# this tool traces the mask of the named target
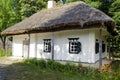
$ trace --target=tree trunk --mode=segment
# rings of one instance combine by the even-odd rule
[[[2,47],[5,52],[6,50],[6,36],[0,36],[1,41],[2,43]]]
[[[6,51],[6,41],[4,41],[2,42],[3,46],[3,50]]]

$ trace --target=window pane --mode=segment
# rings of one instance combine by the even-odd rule
[[[49,39],[44,39],[44,52],[51,52],[51,40]]]
[[[96,55],[99,51],[99,44],[100,43],[96,42],[95,49],[95,50]]]
[[[69,53],[78,54],[81,50],[81,43],[77,40],[80,38],[68,38],[70,39],[69,42]],[[71,41],[72,41],[72,42],[71,43]]]
[[[102,51],[104,54],[105,50],[105,44],[102,44]]]

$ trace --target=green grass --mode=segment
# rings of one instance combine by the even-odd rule
[[[80,77],[77,75],[68,74],[58,71],[50,70],[46,69],[42,69],[38,67],[24,64],[18,63],[16,64],[14,64],[10,66],[6,69],[8,69],[7,78],[7,80],[75,80],[73,79],[78,80],[79,80]]]
[[[12,54],[11,50],[8,50],[7,53],[3,50],[0,50],[0,57],[7,56],[11,56]]]
[[[47,61],[43,60],[29,59],[30,60],[25,60],[22,62],[16,63],[11,65],[5,68],[7,68],[7,80],[119,80],[120,78],[120,64],[119,66],[120,62],[118,61],[116,61],[112,64],[111,68],[113,69],[111,71],[103,72],[100,71],[96,69],[91,68],[87,68],[83,67],[80,65],[81,66],[76,66],[70,63],[68,63],[64,65],[61,64],[57,62],[49,60]]]

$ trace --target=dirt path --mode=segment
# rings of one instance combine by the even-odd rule
[[[6,71],[7,71],[6,67],[14,63],[18,62],[18,60],[13,59],[9,57],[0,57],[0,80],[6,80]]]
[[[5,79],[6,75],[6,69],[5,68],[0,66],[0,80],[7,80]]]

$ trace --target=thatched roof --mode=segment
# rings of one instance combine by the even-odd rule
[[[54,7],[55,8],[47,9],[46,9],[34,14],[30,17],[15,25],[9,28],[2,32],[2,34],[7,35],[26,34],[24,33],[35,33],[57,31],[64,30],[75,29],[79,29],[94,28],[95,27],[99,28],[101,26],[105,26],[110,33],[113,34],[114,34],[115,30],[115,22],[108,16],[99,10],[92,7],[88,5],[83,2],[79,1],[80,2],[76,2],[63,5]]]

